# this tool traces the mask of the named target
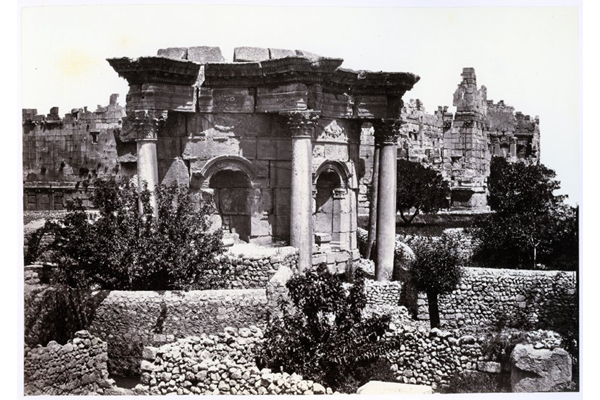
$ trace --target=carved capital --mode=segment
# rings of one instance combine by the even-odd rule
[[[373,120],[374,134],[376,143],[381,145],[392,144],[396,144],[397,141],[400,135],[400,130],[402,122],[398,119],[387,118],[385,119],[377,119]]]
[[[294,138],[312,138],[314,135],[315,127],[320,114],[314,111],[293,111],[291,112],[282,113],[287,117],[287,125],[293,139]]]
[[[164,128],[168,114],[168,111],[144,110],[137,110],[132,112],[128,112],[123,124],[123,131],[126,135],[134,138],[137,140],[150,140],[157,139],[160,130]]]

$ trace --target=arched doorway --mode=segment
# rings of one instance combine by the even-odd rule
[[[321,173],[317,178],[316,187],[314,220],[314,233],[316,237],[328,237],[331,242],[331,236],[334,231],[335,200],[334,191],[341,187],[341,181],[338,174],[334,171],[326,170]]]
[[[251,211],[252,189],[251,181],[247,174],[242,171],[238,170],[223,169],[216,172],[210,177],[209,184],[209,188],[213,189],[213,196],[216,208],[222,220],[222,228],[227,232],[238,233],[240,240],[249,241],[251,232]]]

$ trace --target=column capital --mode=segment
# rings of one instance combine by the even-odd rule
[[[388,118],[383,119],[375,119],[371,121],[373,125],[376,144],[384,145],[389,144],[396,144],[397,141],[400,135],[400,128],[402,123],[400,119]]]
[[[310,138],[314,137],[314,132],[317,121],[320,116],[320,113],[315,111],[310,110],[308,111],[293,111],[280,114],[287,117],[287,125],[293,139],[294,138]]]
[[[132,112],[128,112],[123,122],[123,129],[124,135],[133,137],[136,140],[156,140],[160,131],[165,125],[168,114],[168,111],[150,110],[137,110]]]

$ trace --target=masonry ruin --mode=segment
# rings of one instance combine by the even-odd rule
[[[115,94],[107,107],[98,106],[97,110],[75,109],[61,119],[55,106],[47,116],[37,115],[37,109],[23,109],[24,185],[24,210],[61,210],[69,196],[85,196],[95,178],[115,178],[147,184],[151,191],[158,183],[187,186],[198,201],[213,201],[219,211],[221,227],[242,240],[260,244],[284,241],[299,249],[300,269],[323,260],[335,266],[359,258],[356,236],[357,216],[370,214],[369,193],[377,182],[377,250],[378,278],[390,277],[393,260],[395,221],[396,159],[401,158],[423,163],[441,172],[451,185],[450,209],[486,211],[486,181],[492,156],[539,162],[539,119],[526,116],[506,104],[488,100],[485,86],[477,87],[474,68],[465,68],[454,96],[455,115],[443,106],[430,115],[419,100],[402,101],[403,96],[420,78],[412,73],[356,71],[342,68],[342,59],[322,57],[306,51],[241,47],[235,49],[233,62],[226,62],[218,47],[162,48],[155,57],[108,59],[113,69],[130,84],[125,107],[119,105]]]

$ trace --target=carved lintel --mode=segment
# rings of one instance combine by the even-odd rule
[[[392,144],[396,144],[397,141],[400,135],[400,129],[402,123],[400,119],[387,118],[383,119],[373,119],[374,134],[376,142],[381,145]]]
[[[308,110],[310,111],[294,111],[283,113],[281,114],[288,118],[287,123],[292,138],[313,138],[316,124],[319,117],[320,113]]]
[[[134,138],[137,140],[156,140],[160,131],[164,128],[168,114],[168,111],[146,110],[137,110],[132,112],[128,112],[126,117],[123,122],[123,134]]]

